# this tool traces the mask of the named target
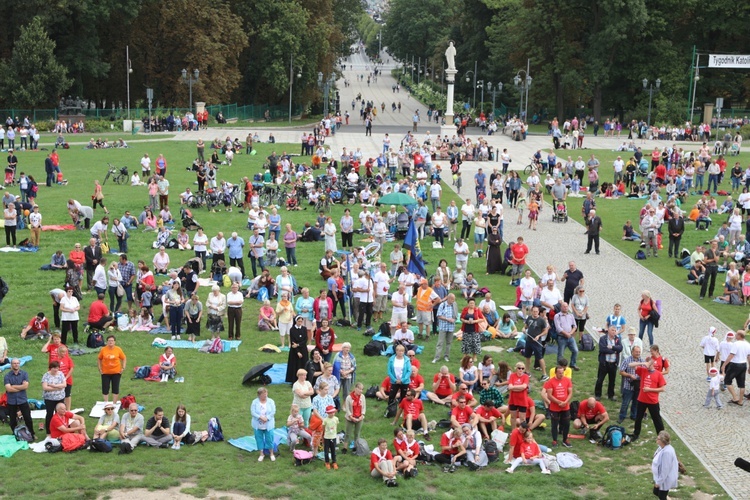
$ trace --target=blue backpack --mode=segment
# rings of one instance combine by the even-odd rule
[[[265,287],[261,287],[258,292],[257,296],[257,300],[261,302],[265,302],[264,301],[269,299],[268,289]]]
[[[146,365],[136,368],[134,378],[137,379],[144,379],[150,376],[151,371],[151,367]]]
[[[223,431],[218,417],[212,417],[208,423],[208,441],[224,441]]]
[[[625,445],[629,444],[630,440],[623,427],[616,425],[611,425],[607,427],[602,440],[602,444],[606,447],[612,449],[620,449]]]

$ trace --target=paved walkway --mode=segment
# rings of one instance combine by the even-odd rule
[[[660,327],[655,332],[655,340],[672,365],[666,392],[662,396],[662,414],[681,439],[696,455],[730,495],[736,498],[748,498],[747,474],[733,466],[736,457],[747,458],[750,447],[750,434],[745,430],[748,420],[748,405],[741,409],[728,404],[722,411],[702,408],[707,387],[704,366],[698,344],[711,325],[717,327],[722,337],[729,327],[700,307],[678,290],[606,242],[602,242],[601,255],[584,255],[586,240],[583,226],[572,220],[566,224],[551,223],[548,206],[535,232],[516,225],[514,211],[506,211],[505,235],[508,241],[522,234],[530,249],[529,265],[539,274],[550,263],[563,272],[569,260],[575,260],[585,276],[588,295],[591,299],[591,325],[601,326],[615,302],[621,303],[629,325],[637,325],[636,309],[642,289],[650,290],[654,298],[662,300],[663,316]],[[329,142],[334,150],[340,151],[342,146],[362,148],[365,155],[376,155],[382,148],[382,136],[375,125],[372,138],[364,136],[363,128],[357,124],[342,128]],[[512,168],[523,168],[536,150],[550,148],[550,139],[545,136],[530,136],[525,142],[512,142],[508,137],[497,135],[487,138],[494,147],[507,148],[513,159]],[[196,140],[199,136],[208,141],[219,135],[245,138],[248,129],[211,129],[207,131],[178,133],[174,140]],[[500,165],[494,162],[467,162],[462,165],[464,176],[464,194],[473,193],[470,182],[476,170],[481,167],[488,171]],[[265,129],[258,127],[257,132],[264,140],[272,131],[278,142],[297,143],[301,132],[294,129]],[[369,87],[368,94],[376,101],[392,97],[390,76],[385,76]],[[621,141],[587,136],[585,146],[597,149],[614,149]],[[402,116],[385,115],[391,123],[411,127],[410,115],[405,115],[404,95],[401,91]],[[342,90],[341,104],[352,102],[350,96],[362,91],[361,83]],[[577,156],[577,151],[557,151],[560,157]],[[596,355],[584,354],[587,363],[596,363]],[[647,427],[642,434],[642,439],[653,439]],[[393,137],[394,145],[402,137]],[[728,392],[721,395],[726,403]],[[587,150],[579,152],[586,159]],[[617,222],[604,220],[604,225]],[[436,127],[433,137],[440,133]],[[610,167],[603,164],[604,172]],[[410,106],[416,102],[408,99]]]

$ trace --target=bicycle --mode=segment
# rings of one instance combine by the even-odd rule
[[[191,208],[200,208],[205,202],[205,198],[203,192],[198,192],[189,196],[186,201],[186,205]]]
[[[320,212],[330,212],[331,210],[330,203],[329,199],[327,195],[321,195],[315,205],[315,211],[319,213]]]
[[[108,171],[102,183],[103,186],[111,176],[113,181],[117,185],[126,183],[128,180],[128,171],[126,166],[118,168],[110,163],[108,163]]]
[[[540,174],[545,172],[547,168],[547,163],[543,161],[538,161],[534,158],[530,158],[531,163],[525,167],[523,173],[527,176],[531,174],[532,170],[536,170]]]

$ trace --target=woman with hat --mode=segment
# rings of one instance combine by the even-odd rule
[[[120,422],[119,416],[115,410],[115,403],[109,402],[104,405],[104,414],[100,417],[98,422],[94,429],[93,439],[101,439],[113,441],[118,440],[120,438],[118,429]]]
[[[304,370],[307,364],[308,358],[308,353],[307,344],[308,334],[303,315],[296,315],[293,326],[289,329],[289,344],[290,348],[288,356],[287,370],[285,379],[287,383],[293,383],[298,380],[297,374],[300,369]]]
[[[337,471],[338,467],[336,460],[336,437],[339,420],[336,416],[336,406],[330,405],[326,407],[326,416],[323,420],[324,438],[324,457],[326,469],[330,469],[332,468]]]
[[[268,397],[268,390],[264,387],[260,387],[257,392],[258,397],[254,399],[251,405],[252,426],[254,430],[257,447],[260,451],[258,461],[262,463],[266,454],[270,455],[270,461],[276,460],[273,450],[273,437],[275,425],[275,414],[276,410],[274,401]]]

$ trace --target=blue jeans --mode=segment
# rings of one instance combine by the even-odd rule
[[[733,176],[731,177],[732,185],[732,190],[734,191],[739,189],[741,184],[741,178],[738,178]]]
[[[647,328],[648,330],[649,345],[653,345],[653,334],[654,324],[650,321],[644,321],[643,319],[639,319],[639,337],[642,341],[645,332]]]
[[[695,177],[695,184],[696,190],[703,190],[704,180],[704,174],[697,174]]]
[[[636,406],[637,406],[635,397],[636,391],[632,389],[628,390],[623,388],[621,392],[622,397],[622,401],[619,413],[618,420],[624,420],[628,411],[628,407],[630,404],[630,418],[635,420],[636,414]]]
[[[267,430],[255,429],[254,434],[255,434],[256,444],[258,448],[262,453],[267,454],[273,453],[273,430]]]
[[[564,351],[566,347],[570,349],[571,353],[570,366],[575,368],[578,354],[578,348],[575,336],[568,338],[558,335],[557,339],[558,347],[557,357],[559,358],[563,357]]]
[[[294,248],[286,248],[285,251],[286,249],[287,264],[292,265],[297,265],[296,252],[296,247],[292,247]]]
[[[719,178],[718,174],[709,174],[707,189],[709,191],[711,191],[711,186],[713,182],[714,187],[714,191],[715,193],[718,188],[718,178]]]

